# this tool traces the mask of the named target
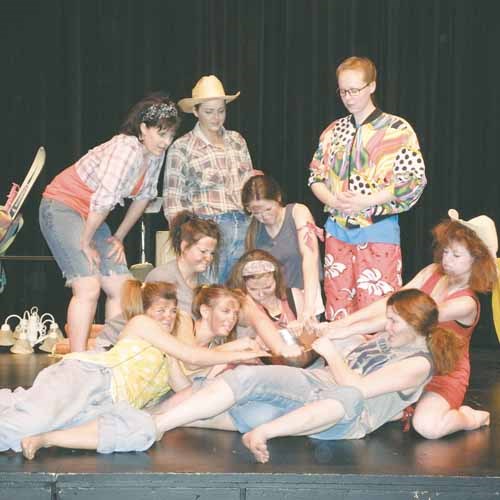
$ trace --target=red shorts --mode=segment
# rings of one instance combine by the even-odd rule
[[[340,319],[364,307],[386,295],[397,290],[402,286],[401,271],[401,250],[399,245],[386,243],[369,243],[357,245],[343,242],[328,234],[325,244],[325,262],[324,285],[326,300],[326,319],[331,320]]]

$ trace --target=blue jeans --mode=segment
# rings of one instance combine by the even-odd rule
[[[315,401],[330,399],[337,401],[344,407],[345,413],[344,417],[329,428],[310,437],[329,440],[346,439],[358,435],[358,420],[364,408],[364,402],[361,392],[353,387],[345,387],[327,383],[316,377],[310,370],[281,366],[243,366],[224,372],[221,376],[230,387],[234,394],[236,403],[229,411],[237,430],[243,433]]]
[[[236,211],[232,211],[216,215],[202,216],[201,218],[213,220],[217,224],[221,233],[221,241],[219,246],[218,263],[217,273],[210,271],[205,273],[200,277],[199,282],[226,284],[233,266],[245,251],[245,239],[249,222],[249,218],[242,212]]]
[[[84,229],[85,221],[81,215],[68,206],[54,200],[42,198],[39,211],[39,219],[41,231],[63,275],[66,279],[66,285],[70,286],[72,281],[76,278],[92,276],[96,276],[96,272],[92,267],[80,247],[80,239]],[[116,263],[113,258],[107,256],[112,248],[107,240],[112,234],[107,224],[103,223],[96,231],[92,241],[101,258],[99,275],[106,276],[125,274],[130,275],[126,265]]]

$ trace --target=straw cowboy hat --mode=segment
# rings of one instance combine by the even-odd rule
[[[227,104],[233,101],[240,95],[239,91],[233,95],[226,95],[224,88],[220,80],[215,75],[210,75],[208,76],[203,76],[196,84],[192,91],[192,97],[181,99],[178,103],[178,105],[183,112],[189,113],[193,113],[193,109],[195,105],[202,103],[211,99],[224,99]]]
[[[496,261],[498,274],[500,277],[500,259],[496,259],[496,255],[498,250],[498,239],[494,221],[489,217],[485,215],[481,215],[467,221],[459,219],[459,214],[455,209],[451,209],[447,212],[451,219],[457,221],[475,232],[478,237],[482,240]],[[497,280],[496,284],[492,291],[492,306],[493,318],[495,329],[500,343],[500,280]]]
[[[481,239],[492,255],[495,260],[498,249],[498,239],[494,221],[489,217],[485,215],[481,215],[466,221],[459,218],[458,210],[451,209],[447,212],[450,218],[462,224],[466,227],[474,231],[479,238]]]

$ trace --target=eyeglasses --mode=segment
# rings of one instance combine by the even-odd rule
[[[336,93],[342,97],[345,97],[346,95],[353,96],[358,96],[362,90],[369,86],[371,82],[369,82],[364,86],[360,88],[342,89],[337,88]]]

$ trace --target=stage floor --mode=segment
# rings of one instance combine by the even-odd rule
[[[145,453],[102,455],[86,451],[53,449],[41,450],[34,461],[26,461],[19,453],[0,453],[0,499],[43,499],[76,498],[81,499],[118,498],[124,500],[141,498],[267,500],[273,499],[299,500],[314,496],[315,500],[338,498],[351,500],[356,499],[498,499],[500,494],[500,372],[499,351],[475,350],[471,354],[473,369],[470,389],[467,398],[467,404],[492,411],[491,426],[477,431],[464,432],[436,441],[422,439],[412,431],[403,434],[400,421],[388,424],[363,440],[325,442],[302,437],[276,439],[270,443],[271,459],[269,464],[256,464],[242,444],[238,433],[193,429],[180,429],[166,434],[161,442]],[[39,370],[56,360],[44,354],[14,355],[5,352],[0,354],[0,387],[29,386]]]

